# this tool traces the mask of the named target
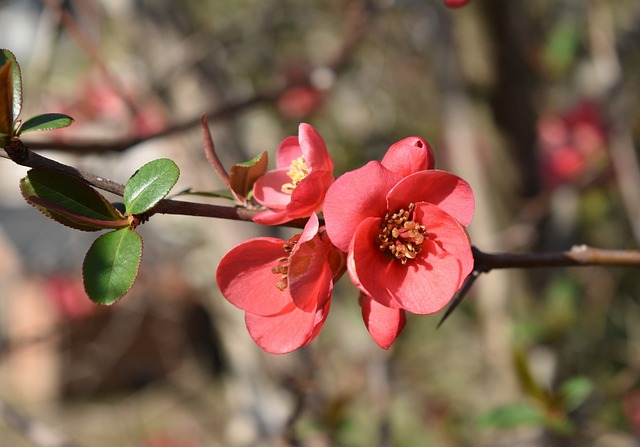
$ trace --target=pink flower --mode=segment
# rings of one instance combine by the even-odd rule
[[[256,222],[267,225],[276,225],[300,218],[305,218],[320,210],[327,190],[333,181],[333,173],[334,164],[327,151],[324,140],[311,125],[303,123],[299,126],[299,137],[289,137],[282,141],[276,152],[276,159],[277,169],[268,172],[257,181],[254,186],[254,196],[257,202],[268,209],[256,215],[253,219]]]
[[[387,333],[394,325],[401,330],[401,310],[419,314],[430,314],[438,311],[448,303],[472,269],[474,263],[469,240],[464,227],[470,223],[474,210],[473,192],[465,181],[447,172],[436,170],[420,170],[405,176],[390,170],[381,163],[373,161],[363,167],[345,174],[336,180],[329,189],[325,198],[324,211],[327,233],[335,246],[341,250],[348,252],[347,267],[351,279],[364,295],[371,298],[371,304],[365,300],[365,305],[371,307],[370,313],[383,315],[381,320],[369,318],[369,330],[372,323],[377,330],[387,325]],[[389,309],[375,309],[373,301]],[[379,337],[385,344],[390,336]]]
[[[319,225],[317,216],[312,214],[303,231],[287,241],[269,237],[251,239],[235,247],[222,258],[217,270],[217,283],[223,295],[228,301],[246,312],[245,321],[251,336],[259,346],[269,353],[287,353],[307,344],[316,337],[328,315],[333,284],[344,271],[344,255],[334,248]]]

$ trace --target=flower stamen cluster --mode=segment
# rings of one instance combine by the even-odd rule
[[[294,248],[297,243],[300,236],[296,235],[283,245],[283,249],[287,256],[284,256],[277,259],[278,265],[270,270],[274,274],[282,275],[281,276],[280,280],[275,283],[275,287],[282,292],[288,287],[288,276],[290,255]]]
[[[411,203],[407,210],[401,209],[390,216],[390,213],[386,213],[384,219],[381,224],[381,228],[378,237],[380,243],[379,248],[382,251],[386,251],[405,265],[409,259],[413,260],[422,250],[421,246],[428,235],[425,226],[412,220],[415,204]]]
[[[301,181],[308,176],[309,172],[309,168],[305,160],[304,156],[300,156],[292,161],[289,168],[287,175],[292,181],[288,183],[282,185],[281,191],[286,194],[292,194],[295,189],[299,183]]]

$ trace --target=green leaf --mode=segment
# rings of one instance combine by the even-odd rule
[[[581,405],[589,396],[593,390],[593,385],[588,378],[581,376],[577,376],[565,381],[560,388],[560,392],[564,402],[565,409],[570,411]]]
[[[83,231],[95,231],[116,226],[126,226],[127,222],[123,215],[110,204],[106,198],[84,182],[76,178],[58,171],[42,168],[35,168],[28,171],[27,176],[20,180],[20,187],[22,194],[26,201],[41,211],[44,215],[65,225]],[[45,205],[50,204],[50,209]]]
[[[537,425],[541,426],[546,424],[546,414],[541,408],[534,406],[523,404],[512,404],[503,406],[492,410],[484,414],[479,418],[478,422],[481,426],[496,428],[511,428],[526,425]]]
[[[261,177],[266,172],[268,163],[268,156],[266,151],[247,162],[236,164],[230,168],[230,186],[236,194],[243,198],[247,197],[257,179]]]
[[[68,115],[56,113],[48,113],[35,116],[30,118],[23,123],[17,133],[18,134],[34,131],[49,130],[63,128],[72,124],[74,120]]]
[[[172,160],[166,159],[157,159],[146,164],[133,174],[125,186],[123,198],[128,214],[134,215],[143,213],[149,210],[168,194],[178,180],[180,171],[176,164]]]
[[[22,100],[22,79],[20,66],[15,56],[11,51],[4,49],[0,49],[0,67],[4,67],[5,65],[9,65],[10,69],[12,99],[12,121],[16,121],[21,112]],[[0,85],[4,86],[4,83]]]
[[[11,75],[13,61],[9,61],[9,62],[0,67],[0,132],[9,136],[13,135],[13,89]]]
[[[103,234],[93,243],[86,255],[83,264],[83,277],[85,290],[90,299],[99,304],[109,305],[114,303],[130,290],[137,275],[143,250],[142,238],[134,231],[128,228],[124,228]]]

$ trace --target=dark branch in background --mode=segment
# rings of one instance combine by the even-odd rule
[[[295,80],[283,85],[257,93],[250,97],[214,107],[204,113],[211,121],[227,119],[255,105],[277,101],[283,93],[293,87],[302,86],[313,86],[312,75],[317,68],[324,68],[335,73],[339,72],[346,66],[365,34],[367,25],[376,9],[370,0],[354,0],[346,6],[345,21],[343,25],[344,33],[341,44],[333,55],[328,58],[324,65],[310,68]],[[141,137],[131,137],[109,142],[88,140],[72,142],[28,142],[31,148],[37,150],[62,150],[69,153],[78,153],[82,154],[112,152],[123,152],[137,145],[150,140],[164,137],[189,130],[201,124],[201,115],[175,123],[160,131],[153,134]],[[103,72],[109,75],[105,65],[92,47],[83,44],[84,40],[81,35],[74,35],[79,44],[99,66]],[[135,109],[129,98],[122,93],[121,96],[126,100],[129,107]],[[118,81],[113,76],[106,76],[112,84],[118,85]],[[56,7],[55,0],[48,0],[48,6]],[[66,26],[67,31],[71,33],[75,26],[71,21],[71,28]],[[119,93],[123,90],[118,88]]]

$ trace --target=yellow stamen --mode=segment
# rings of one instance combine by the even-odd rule
[[[281,189],[282,193],[291,194],[301,180],[303,180],[309,173],[309,169],[303,156],[301,156],[292,161],[290,165],[289,170],[287,174],[292,181],[291,183],[287,183],[282,185]]]
[[[283,245],[283,249],[286,255],[282,257],[277,259],[278,265],[272,268],[271,270],[273,274],[280,275],[280,280],[275,283],[275,285],[280,291],[284,291],[288,286],[288,279],[289,257],[298,240],[301,235],[296,235]]]

